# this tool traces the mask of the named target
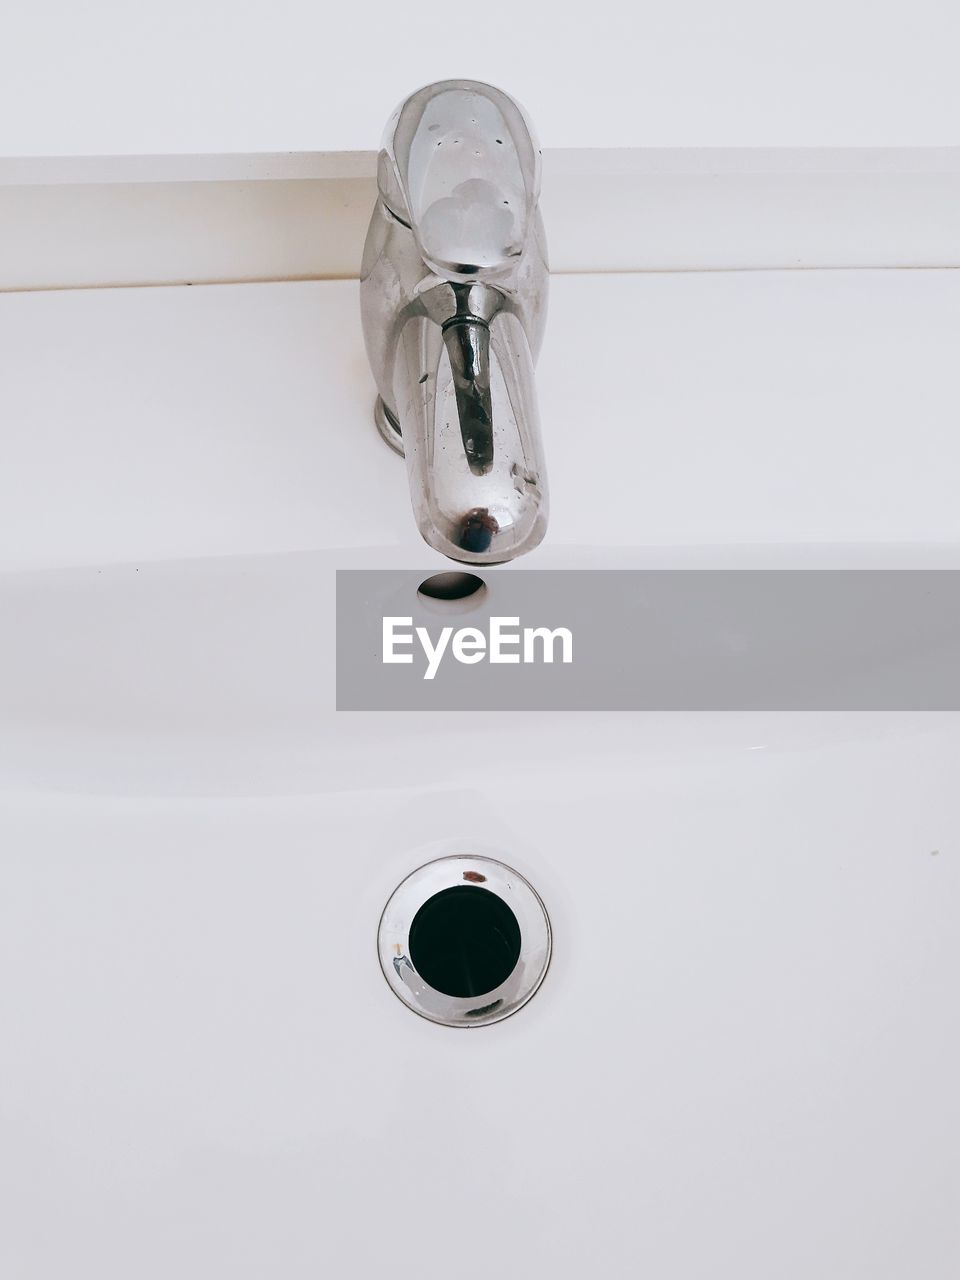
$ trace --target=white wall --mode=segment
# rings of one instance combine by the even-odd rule
[[[960,136],[960,77],[955,66],[960,37],[960,7],[948,0],[723,0],[593,0],[581,6],[518,0],[479,0],[475,7],[434,0],[323,3],[319,0],[185,0],[132,4],[125,0],[29,0],[4,18],[0,76],[0,155],[344,149],[373,147],[394,104],[422,82],[459,75],[490,79],[519,96],[531,110],[545,146],[948,146]]]

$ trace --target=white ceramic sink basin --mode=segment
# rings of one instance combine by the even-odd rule
[[[13,1278],[332,1277],[735,1277],[739,1280],[953,1280],[960,1251],[957,974],[960,970],[960,717],[949,714],[338,714],[334,709],[333,577],[336,567],[439,564],[416,539],[399,464],[374,435],[352,282],[0,297],[6,354],[0,609],[0,1272]],[[680,564],[957,567],[956,272],[559,278],[540,384],[555,508],[538,567]],[[553,965],[529,1006],[497,1026],[455,1032],[412,1016],[385,985],[374,948],[379,914],[398,881],[430,857],[467,851],[497,856],[522,871],[545,899],[554,929]]]

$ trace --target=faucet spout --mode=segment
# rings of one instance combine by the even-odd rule
[[[490,473],[494,458],[493,413],[490,379],[490,330],[483,320],[475,317],[457,317],[443,324],[442,332],[453,379],[461,438],[467,462],[472,475],[484,476]]]
[[[547,516],[546,482],[533,374],[545,323],[548,271],[539,208],[539,154],[522,109],[505,94],[479,82],[450,81],[426,87],[404,102],[389,123],[378,163],[378,198],[369,229],[361,272],[361,308],[366,344],[379,391],[378,426],[391,444],[405,455],[414,514],[424,540],[451,558],[465,563],[498,563],[529,551],[543,538]]]

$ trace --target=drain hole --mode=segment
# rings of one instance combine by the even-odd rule
[[[494,990],[510,976],[517,964],[521,950],[521,933],[516,917],[508,905],[498,895],[483,888],[460,885],[443,890],[426,901],[414,916],[409,933],[409,950],[412,964],[421,977],[436,990],[452,997],[476,997]]]
[[[474,595],[484,587],[484,581],[476,575],[464,572],[450,571],[436,574],[424,580],[418,588],[418,594],[434,600],[451,601],[464,600]]]

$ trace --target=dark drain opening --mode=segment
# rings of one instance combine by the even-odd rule
[[[418,593],[433,600],[452,601],[468,599],[482,589],[485,584],[479,576],[465,572],[449,571],[439,573],[425,579],[418,588]]]
[[[452,997],[476,997],[492,991],[507,979],[516,967],[521,951],[521,932],[513,911],[498,895],[480,887],[454,886],[438,893],[426,901],[414,916],[409,933],[410,958],[416,971],[434,989]]]

